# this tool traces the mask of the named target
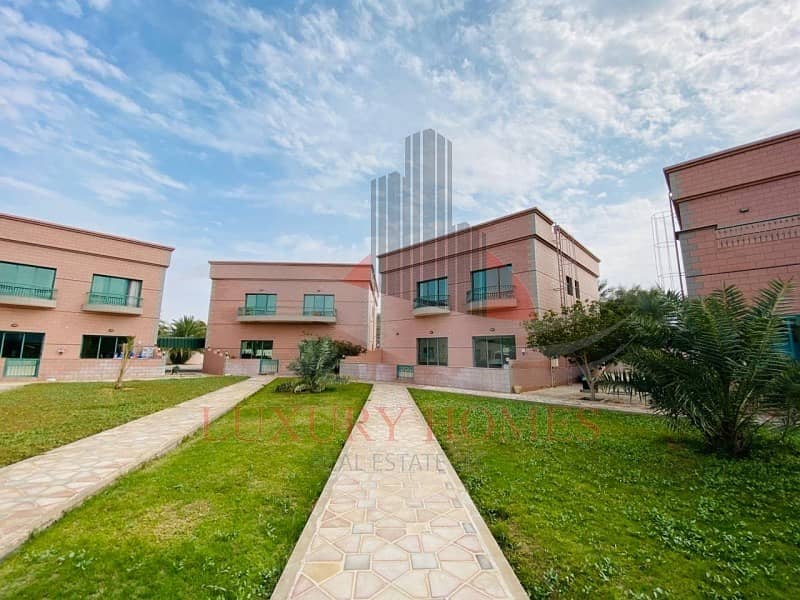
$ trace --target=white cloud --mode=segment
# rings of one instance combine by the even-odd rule
[[[93,8],[97,10],[103,11],[107,9],[111,4],[111,0],[87,0],[87,3]]]
[[[56,7],[63,12],[68,15],[76,18],[82,16],[82,10],[80,4],[75,0],[57,0],[55,3]]]

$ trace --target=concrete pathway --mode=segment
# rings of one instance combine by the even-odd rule
[[[182,440],[209,422],[224,414],[245,398],[256,392],[273,378],[255,377],[182,403],[8,466],[0,469],[0,559],[25,541],[31,533],[47,526],[63,514],[129,471],[177,446]]]
[[[507,399],[576,408],[605,410],[637,414],[658,414],[653,409],[641,403],[618,401],[616,397],[606,394],[598,394],[598,400],[594,402],[581,399],[589,392],[580,392],[581,385],[567,386],[560,386],[553,388],[549,388],[518,394],[482,391],[458,388],[411,384],[407,387],[418,389],[477,396]]]
[[[30,384],[31,382],[26,382],[15,381],[13,382],[0,382],[0,393],[7,391]]]
[[[445,598],[457,600],[518,599],[528,598],[466,491],[404,386],[377,383],[297,544],[271,598],[278,600],[299,598],[303,600]]]

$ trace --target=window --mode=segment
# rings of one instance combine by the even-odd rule
[[[567,295],[572,296],[574,295],[573,286],[573,280],[570,276],[566,276],[566,281]]]
[[[240,356],[244,359],[257,358],[272,358],[273,344],[273,340],[241,340]]]
[[[246,294],[245,299],[245,315],[274,315],[276,312],[276,306],[277,294]]]
[[[576,299],[580,299],[580,286],[577,277],[574,281],[575,295]]]
[[[415,308],[423,306],[448,306],[448,284],[447,277],[439,278],[417,282],[417,297],[415,303]]]
[[[512,265],[506,265],[504,266],[495,268],[473,271],[471,275],[471,289],[469,294],[468,301],[484,300],[509,297],[513,296]]]
[[[123,346],[128,340],[128,336],[112,336],[84,335],[82,339],[80,358],[85,359],[106,359],[119,358],[122,354]]]
[[[0,262],[0,295],[21,296],[52,299],[56,269],[6,262]]]
[[[335,312],[334,305],[334,295],[320,294],[307,294],[304,296],[303,313],[304,315],[327,316],[334,316]]]
[[[473,344],[474,366],[488,368],[502,368],[506,363],[506,359],[516,359],[516,344],[514,336],[482,336],[480,337],[473,337]]]
[[[14,332],[4,332],[0,331],[0,357],[5,358],[30,358],[37,359],[41,357],[44,339],[44,333]]]
[[[417,338],[417,363],[420,365],[433,365],[446,366],[448,363],[448,338]]]
[[[88,303],[93,304],[119,305],[126,306],[140,306],[141,302],[141,293],[142,281],[102,275],[94,275],[93,278]]]

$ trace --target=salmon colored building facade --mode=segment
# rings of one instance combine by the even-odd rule
[[[750,298],[774,279],[792,280],[800,287],[800,129],[666,167],[664,172],[679,226],[677,237],[682,256],[688,295],[692,297],[705,295],[726,285],[737,285]],[[789,348],[794,355],[800,357],[800,293],[796,292],[790,307],[792,331]]]
[[[229,374],[290,373],[288,365],[297,355],[298,342],[307,337],[329,337],[336,340],[345,340],[371,350],[375,347],[375,330],[378,300],[373,268],[368,264],[296,263],[276,262],[226,262],[212,261],[209,266],[212,284],[203,371],[216,374]]]
[[[549,310],[557,311],[578,301],[597,301],[599,259],[538,209],[532,208],[379,256],[381,280],[381,348],[364,356],[347,358],[341,372],[356,378],[378,380],[412,379],[417,383],[506,392],[515,388],[534,389],[568,382],[576,376],[574,370],[527,349],[527,335],[522,322]]]
[[[164,363],[155,347],[166,271],[170,263],[173,248],[0,213],[0,375],[6,378],[31,378],[65,380],[109,380],[117,377],[123,345],[130,337],[135,337],[134,356],[125,372],[127,378],[143,378],[164,376]]]

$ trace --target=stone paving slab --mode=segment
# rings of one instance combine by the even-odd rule
[[[448,598],[456,600],[523,599],[528,597],[404,385],[376,383],[273,593],[273,600],[298,600]]]
[[[32,533],[45,527],[90,496],[106,487],[122,475],[174,448],[184,439],[202,427],[204,423],[212,421],[225,413],[273,379],[269,377],[254,377],[116,427],[82,439],[0,469],[0,560],[24,542]]]
[[[588,393],[579,393],[580,386],[561,386],[554,388],[549,388],[517,394],[511,393],[494,392],[438,386],[409,384],[408,387],[418,389],[484,397],[505,399],[573,408],[593,409],[604,410],[636,414],[647,414],[654,415],[658,414],[654,409],[640,403],[631,403],[611,402],[602,400],[594,401],[575,398]]]

